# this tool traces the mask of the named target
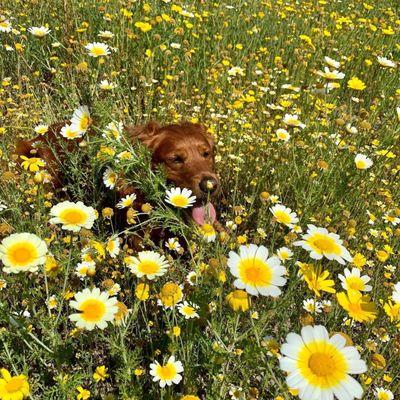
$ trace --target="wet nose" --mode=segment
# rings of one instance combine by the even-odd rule
[[[200,181],[199,186],[201,190],[202,191],[206,193],[212,193],[216,190],[218,186],[218,182],[215,178],[210,176],[206,176]]]

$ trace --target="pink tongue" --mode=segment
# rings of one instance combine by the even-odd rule
[[[216,219],[216,211],[214,207],[211,203],[207,203],[205,206],[201,206],[195,207],[192,208],[192,217],[195,222],[200,225],[204,225],[205,223],[209,223],[213,224]]]

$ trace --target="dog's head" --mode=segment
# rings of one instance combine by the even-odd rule
[[[152,161],[154,165],[161,164],[164,166],[167,178],[170,181],[178,187],[190,189],[196,197],[199,202],[206,200],[207,198],[214,197],[219,193],[220,187],[219,180],[215,171],[214,150],[214,142],[211,136],[203,125],[190,123],[186,123],[161,126],[156,123],[152,122],[144,126],[135,127],[128,131],[131,137],[138,139],[152,151]]]

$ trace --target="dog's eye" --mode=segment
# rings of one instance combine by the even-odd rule
[[[174,156],[170,158],[170,161],[175,164],[179,164],[183,163],[183,161],[182,157],[178,156]]]
[[[208,158],[210,156],[210,152],[209,151],[205,151],[204,153],[203,151],[203,157]]]

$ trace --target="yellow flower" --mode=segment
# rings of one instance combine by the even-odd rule
[[[304,275],[305,280],[308,285],[309,289],[313,291],[317,297],[321,297],[321,291],[331,293],[335,293],[334,284],[335,286],[334,280],[328,279],[330,272],[326,270],[322,272],[321,268],[315,267],[311,265],[306,265],[306,268],[302,271]]]
[[[164,284],[159,295],[159,304],[163,305],[166,308],[171,308],[181,301],[183,297],[183,293],[181,287],[177,284],[173,282],[169,282],[165,284]]]
[[[45,163],[42,159],[35,157],[33,157],[29,158],[23,155],[19,157],[23,160],[24,160],[21,164],[21,165],[25,170],[29,170],[31,172],[35,172],[39,171],[40,167],[44,167]]]
[[[172,332],[175,337],[179,337],[181,333],[181,328],[178,326],[174,326],[172,330]]]
[[[96,382],[103,381],[109,376],[107,373],[107,369],[104,365],[96,368],[95,372],[93,374],[93,378]]]
[[[384,250],[380,250],[376,252],[376,257],[377,257],[379,261],[384,262],[388,260],[386,259],[388,259],[390,255],[385,251]]]
[[[250,306],[249,299],[247,292],[243,290],[234,290],[234,291],[230,293],[226,296],[226,300],[234,311],[242,311],[244,312],[248,310]]]
[[[354,266],[360,269],[362,269],[362,267],[366,265],[367,261],[367,259],[360,253],[356,253],[353,258],[352,263]]]
[[[359,322],[370,322],[377,318],[377,313],[374,302],[370,302],[370,297],[366,295],[362,295],[360,292],[351,289],[347,293],[341,292],[337,294],[337,298],[339,303],[348,313],[350,317]]]
[[[199,400],[201,399],[197,396],[193,395],[185,395],[179,400]]]
[[[80,386],[78,386],[77,389],[78,393],[79,392],[76,398],[78,400],[85,400],[89,399],[91,394],[89,390],[87,390]]]
[[[0,400],[21,400],[28,397],[30,393],[30,387],[26,376],[24,375],[11,376],[8,370],[3,368],[0,370],[2,377],[0,380]]]
[[[144,283],[140,283],[136,286],[135,293],[136,298],[140,300],[140,301],[144,301],[148,299],[149,297],[149,293],[150,287],[148,284]]]
[[[390,317],[391,322],[397,321],[400,320],[400,303],[393,303],[393,302],[389,300],[388,302],[384,304],[384,310],[386,314]]]
[[[134,24],[134,25],[143,32],[147,32],[151,30],[152,28],[151,24],[144,22],[139,21]]]
[[[354,90],[363,91],[366,87],[365,83],[363,81],[356,77],[352,77],[348,82],[348,87]]]

